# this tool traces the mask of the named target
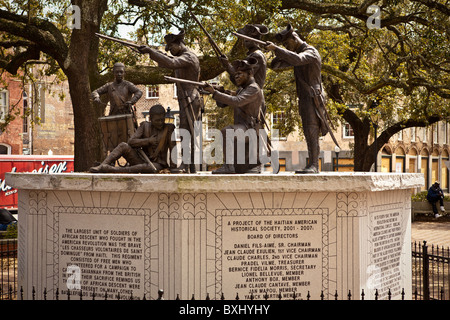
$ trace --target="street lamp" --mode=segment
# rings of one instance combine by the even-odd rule
[[[168,107],[166,112],[165,115],[165,123],[169,124],[173,124],[174,122],[174,117],[171,113],[170,107]]]
[[[339,156],[340,148],[337,146],[335,146],[336,162],[336,171],[339,171],[339,163],[338,165]]]
[[[377,108],[379,104],[378,100],[373,100],[370,108],[371,110],[370,116],[372,124],[374,128],[374,172],[377,172],[377,160],[378,152],[377,139],[377,135],[378,123],[380,119],[380,113],[378,109]]]

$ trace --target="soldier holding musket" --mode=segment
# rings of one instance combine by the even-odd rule
[[[297,33],[293,31],[292,26],[289,24],[286,29],[276,34],[276,39],[284,45],[285,49],[275,45],[271,42],[266,42],[265,48],[274,52],[276,56],[271,63],[271,69],[280,69],[293,66],[297,92],[298,97],[299,111],[302,121],[302,125],[307,144],[309,159],[309,165],[296,173],[317,173],[319,169],[318,163],[320,150],[319,143],[319,136],[325,135],[329,132],[336,145],[338,145],[336,140],[328,124],[329,118],[325,106],[321,78],[321,58],[317,49],[300,39]]]
[[[251,57],[256,59],[258,63],[254,68],[254,74],[255,82],[263,89],[266,77],[267,60],[264,54],[260,48],[258,43],[244,39],[244,45],[248,51],[247,54],[247,58]],[[237,31],[239,33],[255,39],[260,39],[264,35],[268,33],[268,28],[263,25],[259,24],[247,24],[242,28]],[[219,58],[225,62],[227,72],[230,74],[230,80],[235,84],[234,74],[236,72],[233,67],[229,62],[226,56]]]
[[[250,163],[249,152],[256,154],[258,145],[257,141],[252,141],[255,143],[249,143],[249,150],[246,150],[245,163],[240,164],[235,161],[231,164],[227,156],[230,147],[227,143],[227,134],[230,129],[235,130],[241,129],[244,132],[248,130],[255,130],[256,136],[262,127],[261,120],[261,108],[263,101],[263,95],[262,90],[256,82],[254,78],[254,69],[257,65],[256,59],[252,58],[241,60],[233,61],[233,68],[235,71],[234,77],[238,90],[230,94],[218,91],[209,85],[204,86],[204,90],[212,94],[212,98],[217,101],[218,107],[224,107],[229,106],[234,108],[234,125],[226,127],[222,129],[223,143],[223,151],[225,162],[223,166],[211,173],[216,174],[253,173],[259,173],[260,165],[259,160],[254,163]]]
[[[198,81],[200,76],[200,64],[197,56],[185,46],[184,39],[184,29],[178,34],[169,34],[164,37],[166,44],[165,51],[170,51],[172,56],[167,55],[159,50],[145,46],[141,46],[137,49],[142,53],[148,53],[151,59],[157,62],[160,68],[161,67],[175,70],[175,77],[188,80]],[[191,161],[189,167],[186,163],[182,163],[178,171],[196,173],[194,161],[195,140],[194,133],[194,125],[195,121],[201,121],[201,114],[203,107],[203,100],[196,86],[184,83],[177,83],[177,95],[179,104],[180,116],[180,128],[188,130],[191,135],[191,140],[190,157]]]
[[[223,142],[223,155],[225,162],[223,166],[216,170],[212,171],[213,174],[257,173],[259,173],[261,165],[258,152],[259,142],[259,130],[263,128],[261,120],[262,113],[261,108],[263,100],[263,95],[262,90],[256,82],[254,78],[254,69],[257,64],[256,58],[248,58],[247,59],[234,61],[232,65],[235,71],[235,81],[238,88],[235,92],[227,91],[216,89],[211,85],[207,83],[188,81],[171,77],[164,77],[169,81],[173,81],[177,83],[188,83],[195,85],[212,94],[212,98],[216,101],[218,106],[222,108],[229,106],[234,109],[234,124],[226,127],[221,130]],[[245,156],[234,154],[233,158],[230,151],[234,151],[237,140],[241,137],[245,139],[240,141],[246,144]],[[249,130],[254,130],[248,135],[244,134]],[[239,163],[239,158],[244,159],[243,163]],[[255,140],[249,140],[253,136]]]

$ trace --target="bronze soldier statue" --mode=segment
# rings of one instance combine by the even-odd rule
[[[267,60],[264,54],[257,43],[253,41],[245,40],[244,38],[244,45],[248,51],[247,54],[247,58],[254,57],[258,62],[254,69],[254,78],[256,83],[263,89],[266,77]],[[266,26],[259,24],[248,24],[242,28],[238,30],[238,33],[257,39],[261,39],[261,36],[268,33],[268,29]],[[228,61],[227,56],[219,57],[227,66],[226,70],[230,75],[230,80],[235,83],[234,75],[235,71],[232,65]]]
[[[247,49],[247,58],[255,58],[258,62],[254,69],[254,78],[256,83],[263,89],[265,84],[267,67],[267,61],[266,57],[259,46],[257,42],[244,39],[244,45]],[[247,24],[242,28],[238,30],[238,33],[259,40],[263,35],[267,34],[269,30],[266,26],[259,24]],[[230,76],[230,80],[236,85],[234,77],[235,71],[232,65],[228,61],[227,56],[220,57],[223,65],[227,66],[226,69]],[[262,107],[262,113],[265,117],[266,111],[265,101],[263,102]]]
[[[299,35],[293,30],[291,25],[289,24],[286,29],[276,34],[276,39],[284,45],[285,49],[275,45],[271,41],[266,45],[266,49],[273,51],[276,56],[271,63],[271,68],[276,69],[280,69],[293,66],[299,105],[299,113],[301,117],[304,133],[306,139],[309,157],[309,161],[308,165],[296,173],[318,173],[319,169],[318,161],[320,152],[319,141],[319,136],[326,135],[329,131],[336,144],[336,141],[329,126],[324,101],[323,91],[321,79],[321,58],[317,49],[300,39]]]
[[[157,62],[160,67],[171,69],[175,70],[175,77],[187,80],[199,81],[200,73],[200,64],[197,56],[191,50],[187,48],[184,42],[184,30],[181,30],[179,34],[169,34],[164,37],[166,44],[165,51],[170,51],[172,56],[167,55],[161,51],[145,46],[138,47],[141,53],[148,53],[151,59]],[[194,160],[195,143],[194,130],[194,125],[195,121],[201,121],[201,114],[203,107],[203,100],[197,86],[184,83],[176,83],[177,95],[179,104],[180,118],[180,128],[188,130],[191,136],[190,149],[190,166],[183,162],[179,168],[180,172],[186,172],[195,173],[196,171]]]
[[[115,63],[113,67],[113,72],[115,80],[106,84],[99,88],[93,91],[91,95],[94,101],[101,104],[100,95],[107,94],[110,105],[110,109],[109,116],[124,114],[132,114],[133,112],[132,106],[142,97],[142,91],[129,81],[124,80],[125,72],[125,65],[122,63]]]
[[[175,146],[175,142],[171,138],[172,133],[175,129],[174,125],[165,123],[165,115],[166,111],[162,105],[158,104],[151,107],[149,111],[150,117],[150,121],[144,121],[130,138],[127,142],[121,142],[105,159],[100,165],[90,168],[90,172],[95,173],[156,173],[164,169],[174,168],[176,165],[169,160],[170,167],[167,160],[168,158],[168,151],[172,152],[172,150]],[[123,156],[129,164],[125,166],[114,166],[114,162]]]
[[[214,174],[255,173],[259,173],[260,167],[259,159],[253,163],[250,158],[250,151],[256,155],[257,151],[258,142],[254,140],[249,142],[245,150],[245,163],[240,163],[236,162],[236,154],[231,164],[227,156],[227,152],[230,152],[230,145],[227,146],[227,137],[230,131],[236,132],[239,128],[243,132],[254,129],[255,137],[258,137],[258,131],[262,128],[261,123],[261,108],[264,100],[262,90],[255,80],[254,75],[254,69],[257,65],[257,60],[251,57],[243,60],[238,60],[233,62],[234,76],[238,90],[229,94],[215,90],[212,86],[208,85],[203,88],[212,94],[212,98],[216,100],[218,107],[223,107],[230,106],[234,108],[234,125],[226,127],[222,129],[223,145],[223,153],[225,161],[223,166],[211,172]],[[233,152],[235,148],[235,141],[233,141]]]

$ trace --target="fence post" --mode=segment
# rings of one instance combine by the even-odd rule
[[[423,256],[422,258],[423,262],[423,273],[422,271],[423,279],[423,299],[425,300],[429,300],[430,298],[429,276],[429,257],[427,252],[427,248],[426,241],[423,241],[423,248],[422,252]]]

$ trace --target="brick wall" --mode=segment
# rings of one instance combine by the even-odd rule
[[[10,110],[13,114],[18,113],[13,121],[10,122],[5,131],[0,133],[0,144],[2,145],[9,146],[10,152],[12,154],[22,154],[22,149],[23,145],[22,140],[23,122],[21,117],[23,109],[22,92],[23,92],[22,85],[21,81],[19,79],[9,78],[4,74],[2,78],[2,82],[0,85],[0,91],[8,91],[8,101]]]

